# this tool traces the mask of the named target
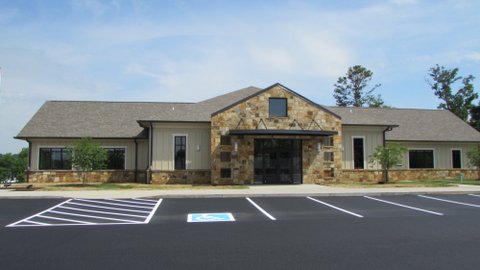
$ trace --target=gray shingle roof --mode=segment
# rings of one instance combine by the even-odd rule
[[[107,102],[85,101],[47,101],[42,106],[16,137],[21,138],[38,137],[42,138],[53,137],[78,138],[83,137],[106,138],[122,138],[145,137],[142,127],[136,121],[143,120],[147,121],[200,122],[210,122],[210,114],[236,101],[240,100],[262,89],[254,87],[248,87],[197,103],[136,102]]]
[[[405,109],[364,108],[340,107],[329,107],[332,111],[338,113],[342,118],[342,124],[347,125],[399,125],[391,131],[386,133],[386,140],[411,141],[452,141],[459,142],[463,141],[470,142],[480,142],[480,133],[449,111],[445,110]]]

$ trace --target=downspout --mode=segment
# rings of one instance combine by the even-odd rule
[[[383,147],[387,146],[386,145],[386,132],[388,132],[393,130],[393,126],[388,126],[383,132]],[[389,176],[388,175],[388,170],[387,168],[383,168],[384,174],[384,183],[387,183],[388,181]]]
[[[26,140],[28,143],[28,164],[25,177],[26,177],[25,179],[28,184],[29,180],[29,174],[31,166],[31,157],[32,147],[31,147],[32,145],[31,140],[30,142],[27,138]]]
[[[137,175],[138,169],[137,171],[138,163],[138,143],[136,138],[134,139],[135,149],[135,156],[134,173],[134,182],[137,182]]]
[[[393,126],[388,126],[383,132],[383,147],[387,146],[386,145],[386,132],[392,131],[393,130]]]
[[[147,172],[147,184],[151,183],[151,172],[153,164],[153,127],[152,123],[150,123],[149,134],[149,143],[150,147],[149,152],[149,166]]]

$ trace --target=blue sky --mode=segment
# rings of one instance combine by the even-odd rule
[[[436,108],[439,102],[426,82],[429,68],[438,63],[449,68],[458,67],[461,75],[480,76],[480,33],[478,13],[480,1],[447,1],[396,0],[388,1],[166,1],[116,0],[108,1],[86,0],[70,1],[0,0],[0,63],[2,78],[0,89],[0,153],[15,152],[28,144],[12,139],[46,100],[177,101],[197,101],[251,85],[263,87],[279,82],[320,104],[334,105],[333,85],[338,77],[344,75],[349,66],[360,64],[375,72],[372,83],[382,83],[377,91],[389,105],[396,107],[423,108]],[[476,90],[480,87],[478,78],[475,82]]]

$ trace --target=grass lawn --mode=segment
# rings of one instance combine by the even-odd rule
[[[372,183],[346,182],[338,183],[326,184],[332,186],[345,187],[356,188],[354,187],[361,188],[365,188],[372,187],[377,188],[406,187],[452,187],[460,185],[480,185],[480,180],[465,179],[464,181],[443,179],[436,179],[434,180],[410,180],[392,181],[388,181],[390,182],[385,184],[379,183]]]
[[[33,190],[48,191],[58,191],[81,190],[125,190],[129,189],[150,190],[161,190],[184,189],[248,189],[249,187],[245,185],[221,185],[217,186],[207,185],[196,185],[180,184],[168,185],[152,184],[130,183],[97,183],[93,182],[91,183],[82,184],[80,183],[37,183],[33,184],[29,183],[21,183],[12,185],[9,189],[24,189],[29,185],[33,185]]]

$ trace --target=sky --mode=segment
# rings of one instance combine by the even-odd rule
[[[155,101],[199,101],[252,85],[263,88],[278,82],[321,105],[334,105],[333,90],[337,78],[344,75],[350,66],[361,65],[373,71],[371,85],[382,84],[375,92],[381,95],[387,105],[395,107],[435,109],[440,102],[434,95],[428,84],[428,70],[436,64],[451,68],[459,68],[459,74],[465,76],[471,74],[478,77],[474,82],[476,91],[480,90],[480,16],[480,1],[445,0],[337,1],[247,1],[205,1],[79,0],[75,1],[51,0],[0,0],[0,153],[17,152],[28,143],[14,138],[45,101],[50,100]]]

